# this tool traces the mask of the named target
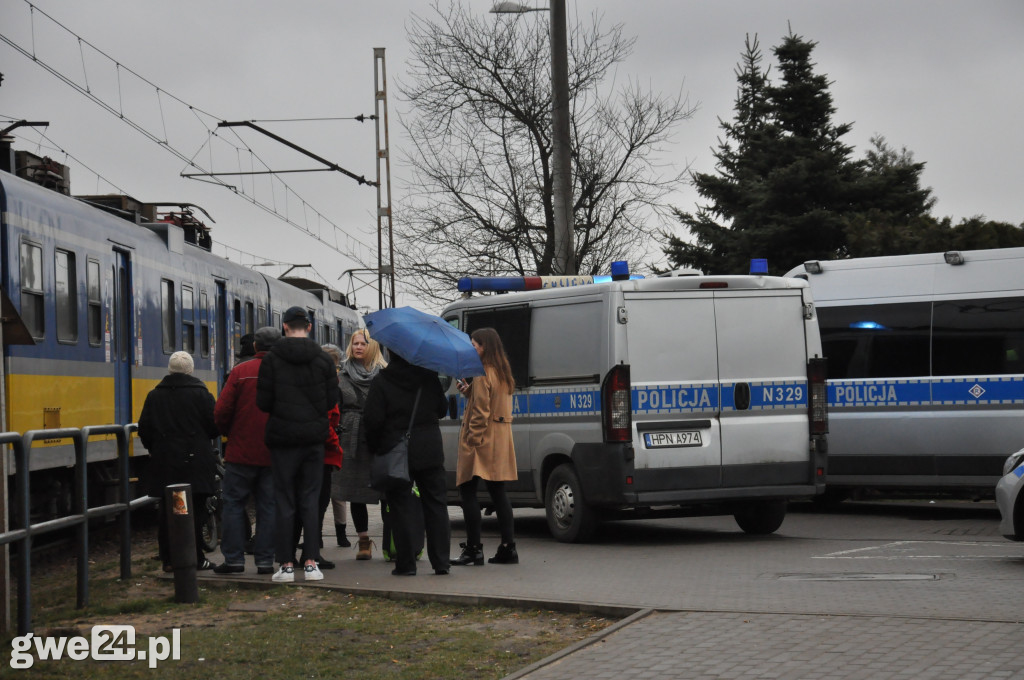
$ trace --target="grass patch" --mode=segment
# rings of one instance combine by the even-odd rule
[[[173,628],[180,629],[180,661],[165,660],[152,670],[148,661],[36,660],[31,669],[19,672],[31,678],[134,678],[185,677],[249,680],[255,677],[382,679],[500,678],[545,657],[612,624],[611,620],[591,615],[535,610],[478,607],[350,595],[322,588],[200,583],[200,604],[173,603],[173,584],[158,577],[159,564],[148,557],[155,552],[155,541],[146,536],[134,544],[133,579],[121,582],[115,545],[91,564],[90,607],[77,610],[73,558],[36,569],[33,580],[33,623],[37,636],[90,636],[92,625],[129,624],[136,627],[135,650],[148,650],[150,637],[171,637]],[[3,677],[17,677],[18,672],[10,667],[12,636],[0,638]]]

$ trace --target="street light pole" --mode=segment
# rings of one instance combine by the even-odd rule
[[[553,249],[554,253],[553,270],[555,274],[576,275],[576,267],[574,243],[570,141],[567,29],[566,0],[549,0],[552,80],[552,198],[554,217]],[[538,10],[506,1],[495,4],[492,13],[520,13]]]
[[[552,149],[555,273],[570,275],[576,274],[574,247],[570,142],[567,30],[566,7],[565,0],[550,0],[550,23],[552,74]]]

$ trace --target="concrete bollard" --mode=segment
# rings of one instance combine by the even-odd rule
[[[181,603],[198,603],[197,566],[196,543],[194,517],[195,510],[190,484],[175,484],[165,487],[164,510],[167,522],[170,559],[174,575],[175,601]]]

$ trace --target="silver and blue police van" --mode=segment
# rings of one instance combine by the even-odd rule
[[[827,356],[830,433],[828,494],[838,498],[875,491],[890,495],[950,495],[990,498],[1008,454],[1019,449],[1024,441],[1024,248],[997,249],[807,262],[786,274],[807,279],[815,298],[824,351]]]
[[[591,277],[535,277],[523,279],[465,279],[459,283],[466,297],[445,307],[442,317],[467,332],[493,326],[503,340],[516,382],[512,426],[519,478],[505,487],[517,507],[544,507],[551,532],[561,542],[583,541],[593,537],[602,520],[732,513],[743,531],[757,534],[772,533],[783,523],[789,499],[813,497],[824,490],[827,451],[824,366],[814,305],[806,281],[761,275],[744,276],[686,276],[594,282]],[[450,504],[459,502],[455,479],[459,428],[465,400],[449,383],[450,415],[441,422]],[[518,288],[519,292],[475,295],[476,291]]]

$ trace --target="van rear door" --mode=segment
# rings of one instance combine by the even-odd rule
[[[717,345],[715,335],[715,302],[710,293],[697,291],[624,291],[623,295],[628,320],[625,326],[632,385],[633,420],[636,430],[634,442],[637,490],[645,491],[714,488],[721,486],[722,447],[719,423],[720,412]]]
[[[722,443],[723,487],[742,487],[805,483],[810,482],[807,365],[807,350],[802,319],[803,307],[800,289],[772,289],[755,291],[729,290],[715,291],[715,312],[718,343],[718,371],[722,386],[721,436]]]

